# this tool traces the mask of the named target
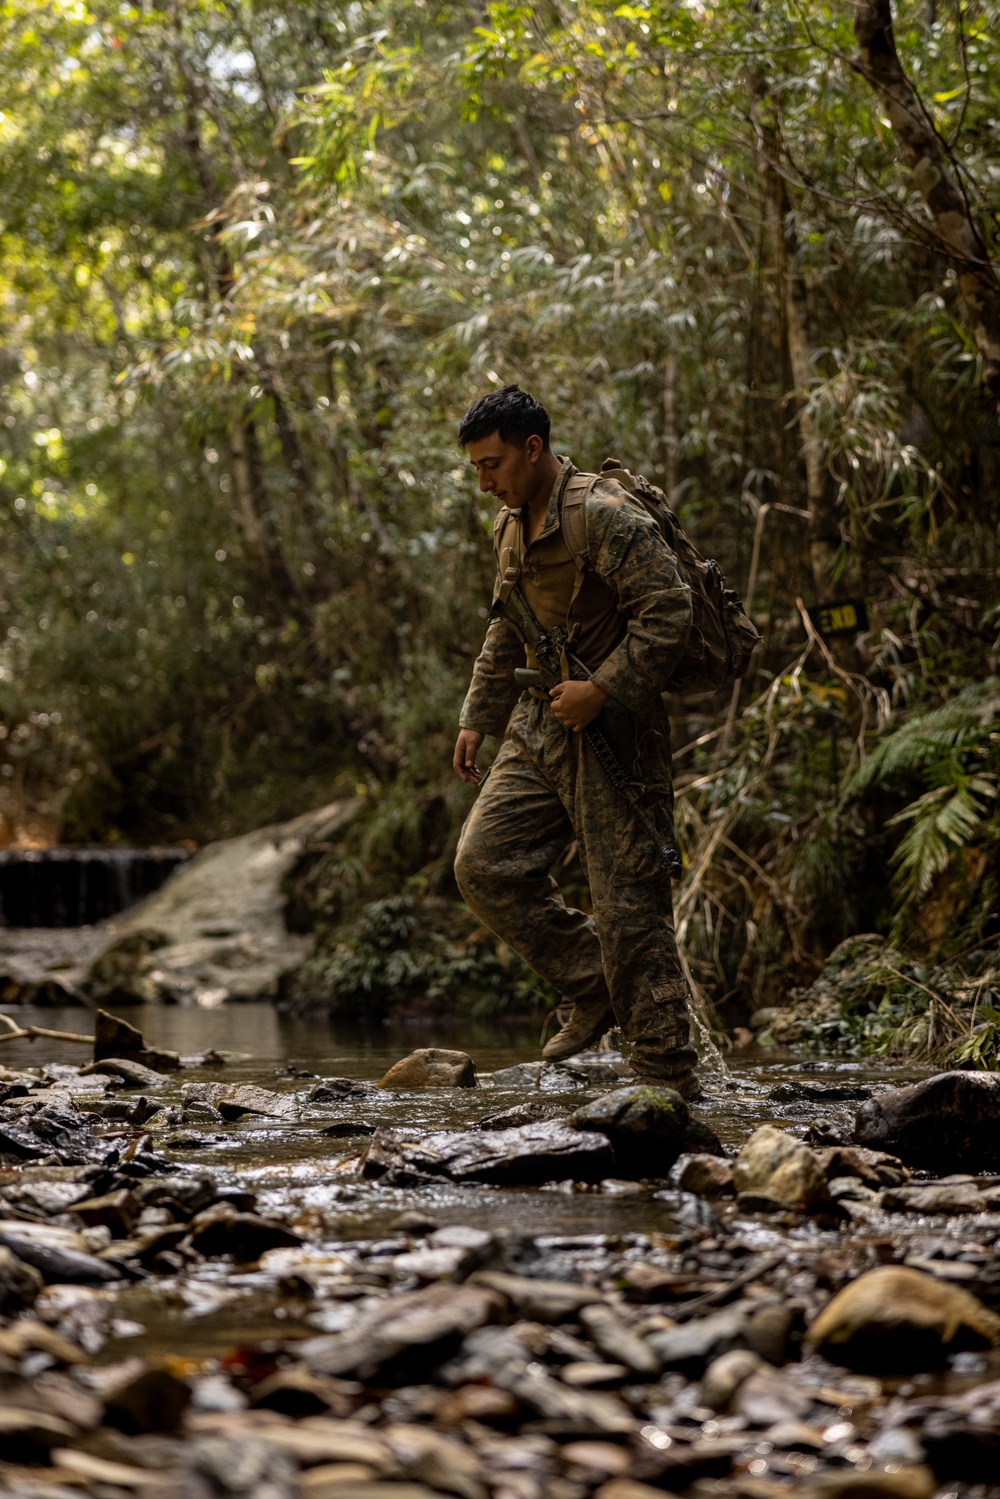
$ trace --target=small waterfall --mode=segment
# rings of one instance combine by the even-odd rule
[[[85,926],[104,921],[156,891],[176,868],[191,856],[186,851],[168,848],[136,849],[104,848],[81,849],[56,847],[38,850],[9,848],[0,850],[0,927],[12,928]]]

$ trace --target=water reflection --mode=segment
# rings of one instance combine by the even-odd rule
[[[148,1044],[188,1054],[212,1049],[241,1055],[232,1065],[231,1076],[246,1078],[273,1074],[275,1066],[297,1064],[324,1075],[330,1074],[377,1079],[398,1058],[416,1047],[436,1045],[469,1051],[483,1072],[538,1057],[540,1021],[477,1021],[461,1018],[367,1028],[315,1017],[285,1016],[268,1003],[250,1003],[211,1008],[152,1005],[129,1006],[112,1012],[141,1030]],[[86,1056],[80,1045],[40,1039],[0,1044],[0,1064],[10,1067],[42,1065],[47,1062],[78,1063]],[[92,1031],[91,1011],[73,1007],[5,1006],[4,1011],[23,1026],[34,1025],[77,1033]]]

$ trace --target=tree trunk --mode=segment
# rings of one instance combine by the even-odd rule
[[[973,217],[955,164],[913,84],[900,63],[894,39],[890,0],[856,0],[854,28],[860,54],[852,64],[875,90],[888,117],[915,186],[930,210],[941,247],[954,264],[968,325],[982,359],[984,386],[1000,402],[1000,280]]]

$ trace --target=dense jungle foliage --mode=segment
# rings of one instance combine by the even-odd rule
[[[665,486],[701,549],[719,558],[766,637],[739,696],[675,702],[677,821],[688,874],[677,892],[678,923],[693,974],[730,1024],[812,982],[829,951],[851,933],[879,932],[908,955],[904,987],[864,989],[839,1028],[853,1044],[883,1046],[960,992],[964,1009],[945,1037],[983,1065],[995,1058],[998,877],[1000,432],[985,340],[921,174],[907,171],[898,123],[857,54],[853,8],[769,0],[505,3],[427,0],[3,0],[0,64],[2,458],[0,462],[0,812],[7,841],[196,840],[249,828],[363,788],[369,805],[342,849],[319,853],[297,890],[328,935],[305,985],[311,995],[387,992],[417,904],[452,896],[451,855],[469,795],[448,771],[458,708],[481,635],[491,579],[490,514],[456,446],[456,421],[476,394],[516,379],[553,411],[556,449],[593,468],[610,452]],[[976,274],[994,281],[1000,223],[1000,7],[995,0],[905,0],[894,7],[898,53],[977,236]],[[525,977],[468,928],[426,961],[454,1003],[457,942],[488,1005],[531,999]],[[867,628],[826,643],[807,622],[807,607],[839,597],[866,601]],[[416,957],[406,983],[428,986]]]

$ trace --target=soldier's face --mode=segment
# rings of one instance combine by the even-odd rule
[[[516,509],[529,502],[540,487],[539,459],[544,450],[540,436],[530,436],[523,448],[504,443],[496,433],[468,444],[469,460],[477,470],[481,492],[491,494],[509,509]]]

